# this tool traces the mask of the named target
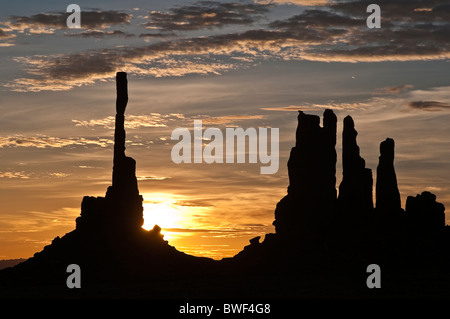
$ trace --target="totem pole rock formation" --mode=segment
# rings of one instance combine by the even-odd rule
[[[84,197],[81,206],[81,214],[76,220],[76,229],[61,237],[57,236],[50,245],[45,246],[42,251],[35,253],[33,257],[11,269],[7,275],[0,276],[0,285],[2,279],[24,284],[32,277],[42,285],[56,284],[65,289],[66,268],[70,264],[76,264],[81,267],[83,274],[83,282],[98,283],[106,280],[111,286],[121,290],[122,285],[127,285],[128,280],[140,282],[145,279],[152,279],[159,274],[169,274],[175,276],[184,276],[198,272],[204,274],[205,267],[211,267],[212,259],[192,256],[180,252],[163,239],[161,228],[157,225],[150,231],[143,229],[143,199],[139,192],[135,171],[136,165],[135,160],[125,155],[125,111],[128,99],[126,73],[119,71],[116,75],[116,86],[117,94],[112,185],[108,187],[105,197]]]
[[[143,223],[143,210],[142,203],[143,199],[139,192],[135,170],[136,170],[136,163],[134,159],[125,155],[125,134],[124,123],[125,117],[124,115],[128,100],[126,72],[118,72],[116,76],[116,89],[117,93],[116,106],[115,135],[112,186],[109,187],[106,194],[106,200],[111,202],[110,208],[115,208],[120,212],[127,212],[117,217],[116,223],[122,227],[128,228],[131,230],[139,229]]]
[[[125,110],[128,102],[127,83],[126,73],[119,71],[116,75],[116,89],[117,93],[116,104],[113,168],[112,179],[112,186],[108,187],[105,197],[91,197],[87,196],[83,198],[81,215],[77,220],[77,228],[81,229],[84,227],[108,229],[114,232],[131,232],[139,230],[143,223],[143,208],[142,203],[143,199],[139,192],[135,171],[136,167],[136,163],[134,159],[125,155],[125,138],[126,136],[124,127],[125,115]]]

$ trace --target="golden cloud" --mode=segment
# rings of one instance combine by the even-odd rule
[[[177,119],[181,119],[185,117],[182,114],[176,113],[165,114],[165,115],[158,113],[152,113],[149,115],[127,115],[126,117],[125,128],[130,129],[136,129],[142,127],[167,127],[167,123],[172,120]],[[97,126],[109,129],[115,129],[115,116],[109,116],[102,119],[96,119],[85,121],[76,120],[72,120],[76,126],[93,127]]]
[[[13,136],[0,137],[0,148],[7,147],[24,147],[47,148],[60,148],[70,146],[77,146],[94,145],[102,147],[106,147],[109,145],[114,144],[112,140],[101,138],[94,139],[90,139],[82,137],[76,138],[62,138],[43,135],[31,136],[15,135],[11,135]]]

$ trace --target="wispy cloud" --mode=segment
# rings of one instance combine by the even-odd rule
[[[66,33],[65,35],[69,36],[78,37],[91,37],[96,38],[115,37],[134,37],[135,35],[131,33],[129,33],[119,30],[106,31],[102,30],[88,30],[78,33]]]
[[[358,103],[339,103],[317,104],[290,105],[283,107],[269,107],[261,108],[262,110],[275,111],[310,111],[324,109],[343,110],[362,109],[370,104],[359,101]]]
[[[1,22],[3,25],[7,26],[9,30],[22,32],[27,32],[31,34],[44,34],[53,33],[57,30],[68,29],[67,24],[67,19],[71,13],[63,12],[56,12],[52,13],[41,13],[29,16],[12,16],[6,21]],[[82,29],[103,29],[108,28],[113,25],[121,25],[130,23],[132,16],[131,14],[111,10],[109,11],[83,11],[81,26]]]
[[[327,0],[253,0],[256,2],[254,3],[269,4],[291,4],[305,6],[320,6],[325,5],[331,1]]]
[[[269,27],[283,29],[294,31],[300,29],[298,28],[313,27],[327,28],[330,27],[359,27],[365,24],[365,19],[360,17],[349,16],[330,11],[315,9],[314,10],[310,9],[305,11],[299,15],[295,15],[287,19],[279,20],[269,23]]]
[[[184,115],[178,113],[164,114],[156,113],[152,113],[149,115],[126,115],[125,128],[130,129],[136,129],[142,127],[167,127],[168,122],[174,120],[179,119],[183,119]],[[96,119],[85,121],[76,120],[72,120],[76,126],[93,127],[97,126],[109,129],[114,129],[115,125],[115,116],[109,116],[102,119]]]
[[[208,115],[203,115],[197,119],[201,119],[203,124],[211,125],[210,124],[216,125],[220,125],[233,124],[236,122],[250,120],[259,120],[264,118],[266,116],[260,115],[229,115],[216,117],[206,116]]]
[[[28,174],[23,171],[8,171],[6,172],[0,172],[0,178],[17,179],[28,179],[30,178],[30,174]]]
[[[408,92],[404,98],[403,105],[407,106],[409,110],[435,111],[442,111],[450,109],[450,95],[448,86],[443,86],[441,87],[436,87],[425,90],[412,90]]]
[[[73,227],[74,219],[78,216],[80,211],[79,208],[71,208],[65,207],[50,212],[32,211],[22,212],[22,218],[18,219],[14,216],[3,214],[0,222],[7,226],[5,227],[1,227],[11,232],[33,233],[51,230],[61,230],[61,227]],[[36,241],[37,239],[26,236],[28,241]],[[48,237],[45,241],[49,241]],[[42,242],[38,242],[36,243],[42,244]]]
[[[450,104],[437,101],[413,101],[408,103],[409,108],[418,109],[425,111],[440,111],[446,109],[450,109]]]
[[[108,49],[72,54],[64,54],[49,56],[19,57],[14,60],[24,65],[28,73],[34,76],[29,78],[18,78],[4,85],[14,91],[23,92],[28,91],[37,92],[45,90],[56,91],[66,90],[76,87],[92,84],[98,81],[112,80],[118,70],[124,71],[142,76],[164,77],[168,76],[177,77],[192,74],[217,74],[235,68],[236,64],[213,62],[209,59],[202,62],[201,57],[212,53],[210,46],[203,47],[195,42],[204,42],[200,39],[179,43],[168,42],[137,48],[122,48]],[[196,55],[199,59],[192,61],[188,59],[190,54]]]
[[[168,12],[154,11],[150,11],[146,18],[149,20],[142,25],[149,29],[153,29],[163,31],[182,31],[221,27],[228,25],[247,25],[251,24],[259,17],[268,11],[268,5],[264,4],[250,4],[233,2],[227,3],[212,1],[200,1],[191,5],[187,5],[171,8]]]
[[[408,1],[396,0],[382,0],[382,1],[375,2],[382,7],[382,18],[387,20],[397,21],[401,20],[419,24],[425,22],[448,22],[450,15],[449,6],[446,1],[438,0],[412,0]],[[366,15],[366,9],[369,4],[374,3],[372,0],[335,0],[330,2],[329,6],[334,10],[357,16]]]
[[[398,94],[402,92],[406,91],[413,88],[415,86],[408,84],[403,84],[405,85],[393,86],[389,86],[377,89],[377,90],[373,93],[377,95],[392,94]]]
[[[16,36],[15,34],[8,32],[4,32],[6,31],[0,28],[0,47],[5,47],[14,46],[15,44],[10,42],[9,40],[15,38]]]
[[[180,206],[195,207],[212,207],[216,206],[216,201],[208,199],[194,199],[190,200],[183,200],[177,201],[173,204]]]
[[[144,38],[163,38],[172,36],[176,35],[175,32],[170,32],[172,31],[167,32],[163,32],[159,31],[157,32],[148,32],[139,34],[139,37]]]
[[[25,66],[28,73],[34,77],[16,79],[5,85],[15,91],[65,90],[99,81],[104,81],[113,78],[116,71],[121,70],[140,75],[149,75],[157,77],[170,76],[182,76],[190,74],[217,74],[243,65],[247,65],[252,62],[238,60],[232,63],[223,58],[229,56],[246,56],[254,59],[258,57],[289,55],[289,51],[283,53],[287,47],[292,49],[302,43],[319,43],[327,39],[333,31],[319,32],[298,32],[294,34],[276,31],[258,30],[246,31],[248,32],[184,39],[177,41],[160,42],[143,47],[132,47],[107,49],[71,54],[63,54],[48,56],[19,57],[14,59]]]
[[[0,148],[7,147],[24,147],[47,148],[60,148],[70,146],[77,146],[94,145],[102,147],[105,147],[113,143],[113,140],[101,138],[93,139],[81,137],[73,138],[65,138],[55,137],[43,135],[29,136],[19,135],[11,135],[13,136],[0,137]]]
[[[24,171],[7,171],[3,172],[0,172],[0,178],[13,179],[28,179],[37,178],[41,179],[48,178],[63,178],[69,176],[69,174],[61,172],[42,172],[38,173],[34,172],[32,173],[28,173]]]
[[[170,179],[170,177],[160,176],[137,176],[137,180],[140,181],[147,181],[149,180],[160,181],[168,179]]]
[[[3,29],[0,29],[0,39],[2,40],[16,37],[16,35],[13,35],[15,34],[5,32]]]

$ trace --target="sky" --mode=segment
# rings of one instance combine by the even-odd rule
[[[104,196],[111,182],[115,104],[115,72],[128,72],[129,101],[126,112],[127,154],[137,161],[136,172],[140,191],[144,198],[144,228],[150,229],[157,222],[169,244],[186,253],[218,259],[235,255],[254,237],[273,232],[274,208],[287,191],[288,181],[286,166],[290,150],[294,146],[298,109],[310,114],[322,115],[325,109],[333,109],[338,118],[337,149],[337,188],[341,180],[342,121],[347,114],[354,118],[361,154],[376,178],[380,142],[389,137],[395,140],[395,166],[403,208],[407,197],[429,191],[436,194],[438,201],[450,207],[450,19],[450,2],[431,0],[367,0],[179,1],[79,1],[81,28],[67,28],[67,2],[19,0],[0,3],[0,203],[0,259],[27,258],[39,251],[53,239],[73,230],[83,196]],[[193,129],[194,120],[202,120],[203,128],[279,128],[279,170],[273,174],[260,174],[261,163],[173,163],[170,152],[178,141],[170,139],[175,128]],[[381,28],[368,28],[367,5],[377,3],[381,10]],[[446,223],[450,225],[450,214],[446,214]]]

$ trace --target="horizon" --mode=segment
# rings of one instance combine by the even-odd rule
[[[336,190],[342,178],[342,120],[349,114],[354,119],[360,153],[372,170],[374,195],[380,143],[389,137],[395,140],[395,167],[403,209],[407,197],[429,191],[436,195],[438,201],[450,208],[450,113],[448,33],[443,32],[448,26],[448,9],[437,1],[419,1],[394,8],[381,1],[381,29],[369,29],[364,22],[369,13],[340,1],[335,2],[279,1],[210,2],[156,1],[146,5],[143,1],[114,2],[96,1],[95,9],[86,1],[78,1],[82,12],[94,12],[81,29],[69,29],[53,21],[67,9],[54,1],[0,4],[0,50],[2,56],[0,150],[0,182],[2,207],[0,211],[0,259],[29,258],[54,239],[74,229],[83,196],[104,196],[112,176],[115,91],[114,76],[117,71],[127,71],[129,100],[125,118],[127,156],[135,159],[139,190],[144,198],[144,227],[151,229],[156,222],[171,246],[189,254],[217,259],[234,256],[255,237],[273,232],[274,207],[288,191],[287,160],[294,144],[298,110],[321,116],[325,109],[332,109],[338,117],[337,140]],[[226,127],[279,128],[279,170],[273,174],[260,174],[261,163],[173,163],[170,152],[177,142],[170,138],[172,131],[178,127],[192,129],[195,120],[203,120],[203,128],[217,128],[224,132]],[[234,2],[234,10],[222,4]],[[195,13],[202,19],[190,19]],[[383,42],[388,35],[392,42]]]

